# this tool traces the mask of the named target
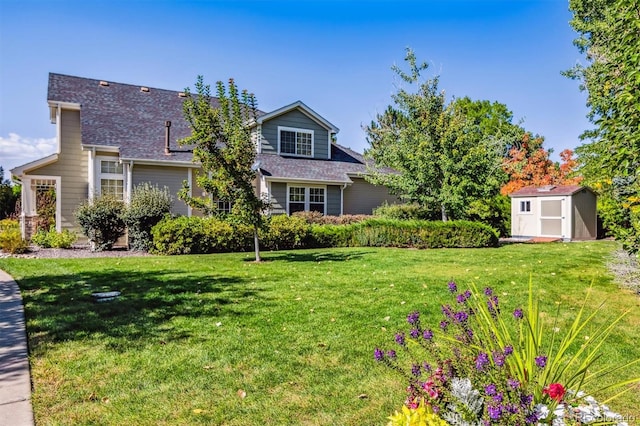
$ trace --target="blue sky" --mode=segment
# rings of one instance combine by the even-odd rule
[[[413,48],[419,60],[431,64],[426,77],[440,76],[440,87],[450,96],[496,101],[506,104],[526,129],[546,137],[545,145],[557,152],[580,145],[579,135],[590,126],[586,119],[585,94],[579,92],[578,83],[561,76],[560,72],[583,60],[572,43],[575,35],[568,23],[571,17],[566,0],[541,0],[307,1],[176,1],[154,0],[71,1],[0,0],[0,165],[8,169],[51,153],[55,148],[55,126],[49,123],[47,104],[47,80],[49,72],[176,90],[192,87],[199,74],[209,83],[234,77],[239,86],[256,94],[261,110],[270,111],[300,99],[339,128],[338,142],[362,152],[368,146],[363,128],[392,102],[391,97],[399,83],[390,66],[403,63],[406,46]]]

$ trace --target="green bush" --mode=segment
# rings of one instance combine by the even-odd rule
[[[61,248],[66,249],[70,248],[77,239],[76,234],[68,230],[64,230],[58,233],[53,225],[48,231],[39,230],[31,239],[32,243],[44,248]]]
[[[181,216],[176,218],[167,216],[152,228],[151,233],[153,240],[151,251],[157,254],[173,255],[241,251],[246,251],[251,249],[253,241],[253,231],[249,226],[232,223],[213,217],[206,218]]]
[[[320,248],[343,247],[347,247],[350,239],[351,232],[350,234],[351,227],[343,225],[334,225],[329,224],[325,225],[312,225],[305,244],[305,247],[310,248]]]
[[[511,230],[511,199],[507,196],[497,195],[491,198],[480,200],[475,200],[470,203],[466,212],[468,220],[484,223],[497,230],[501,237],[509,237]]]
[[[264,249],[271,250],[279,250],[299,248],[302,247],[307,238],[310,228],[310,226],[304,218],[297,216],[277,215],[271,217],[261,231],[259,236],[261,245]]]
[[[19,222],[16,220],[8,219],[0,220],[0,250],[12,254],[23,253],[27,251],[29,245],[27,241],[22,238],[20,226]]]
[[[102,196],[96,198],[93,203],[85,202],[79,206],[75,213],[75,217],[81,228],[83,233],[89,240],[92,244],[92,248],[97,251],[106,250],[110,250],[119,238],[124,235],[126,227],[123,218],[125,207],[123,202],[110,196]]]
[[[431,220],[435,221],[441,219],[441,212],[422,207],[417,204],[392,204],[384,203],[384,204],[374,209],[373,215],[381,218],[401,220]]]
[[[129,248],[133,250],[144,251],[148,251],[152,245],[152,240],[151,231],[152,227],[162,220],[164,216],[170,212],[173,204],[173,198],[166,187],[162,189],[147,183],[144,183],[135,187],[132,193],[131,200],[124,213],[123,219],[127,227],[129,243]]]
[[[341,216],[324,215],[315,211],[302,211],[300,212],[296,212],[291,215],[294,217],[299,217],[304,219],[308,224],[319,224],[323,225],[327,224],[338,225],[342,225],[360,222],[371,218],[371,215],[339,215]]]
[[[492,228],[480,223],[464,221],[406,221],[386,219],[373,219],[367,221],[351,225],[349,245],[354,246],[399,247],[428,248],[479,247],[494,247],[498,245],[498,237]]]

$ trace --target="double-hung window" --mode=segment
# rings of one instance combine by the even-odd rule
[[[313,187],[291,186],[288,189],[288,215],[300,211],[315,211],[325,215],[326,196],[325,195],[325,187]]]
[[[313,136],[314,138],[313,130],[299,129],[283,127],[278,127],[279,149],[279,153],[283,154],[299,156],[311,157],[313,153]]]
[[[100,160],[100,175],[99,180],[100,190],[100,194],[112,196],[119,200],[124,200],[124,189],[123,168],[122,163],[115,160]]]

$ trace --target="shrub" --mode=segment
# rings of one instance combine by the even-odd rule
[[[303,211],[299,212],[292,213],[292,217],[299,217],[304,219],[308,224],[325,224],[342,225],[360,222],[371,218],[371,215],[342,215],[338,216],[324,215],[315,211]]]
[[[466,213],[469,220],[484,223],[497,230],[501,237],[506,237],[510,235],[511,229],[511,202],[509,196],[497,195],[491,198],[480,200],[475,200],[470,203]]]
[[[152,185],[145,183],[138,186],[133,190],[131,200],[124,213],[123,219],[127,227],[129,242],[129,248],[133,250],[144,251],[148,251],[151,247],[152,243],[151,228],[162,220],[164,216],[170,212],[173,204],[173,198],[166,187],[162,189]]]
[[[374,209],[373,215],[381,218],[403,220],[431,220],[435,221],[441,219],[441,212],[422,207],[417,204],[392,204],[384,203],[384,204]]]
[[[167,216],[152,228],[151,233],[153,240],[151,251],[158,254],[172,255],[240,251],[245,251],[251,249],[253,242],[253,229],[248,226],[229,222],[213,217],[206,218],[181,216],[176,218]]]
[[[93,249],[97,251],[112,249],[117,240],[125,234],[125,224],[123,218],[123,214],[125,210],[125,206],[123,202],[110,196],[101,196],[95,199],[93,203],[85,202],[79,206],[75,213],[76,219],[81,227],[84,235],[88,237]]]
[[[306,222],[304,218],[297,216],[277,215],[270,218],[260,233],[260,242],[263,247],[268,250],[279,250],[299,248],[302,247],[307,238],[311,226]]]
[[[49,231],[39,230],[31,239],[32,243],[44,248],[61,248],[66,249],[70,248],[77,239],[76,234],[68,230],[64,230],[58,233],[53,225]]]
[[[494,247],[498,245],[498,238],[494,230],[489,226],[475,222],[461,221],[451,221],[447,222],[435,221],[416,221],[381,219],[373,219],[351,225],[349,245],[355,246],[398,247],[431,248],[442,248],[465,247],[471,248],[484,247]]]
[[[17,220],[9,219],[0,220],[0,250],[4,251],[11,254],[23,253],[27,251],[28,247],[28,242],[22,238],[20,226],[19,222]]]
[[[348,226],[338,225],[312,225],[309,232],[305,243],[305,247],[312,248],[322,248],[343,247],[347,247],[350,239],[351,232],[349,231],[352,229]]]

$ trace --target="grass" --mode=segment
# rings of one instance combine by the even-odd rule
[[[496,249],[409,250],[360,248],[263,253],[265,263],[252,263],[251,254],[229,254],[163,257],[68,259],[0,259],[0,267],[13,275],[20,285],[25,304],[34,390],[33,403],[37,424],[161,425],[166,424],[267,425],[381,425],[404,401],[404,383],[391,371],[377,365],[372,356],[375,346],[392,347],[393,332],[404,327],[407,313],[420,309],[424,323],[438,320],[440,303],[447,301],[446,283],[453,278],[463,287],[472,281],[482,287],[493,286],[506,310],[524,305],[530,276],[541,295],[541,310],[553,314],[559,301],[563,320],[569,324],[589,285],[593,282],[592,309],[605,299],[608,305],[594,325],[608,322],[623,310],[632,309],[612,334],[599,365],[614,365],[640,358],[637,331],[640,324],[640,297],[615,285],[605,266],[616,243],[602,242],[506,246]],[[631,392],[610,404],[614,410],[640,420],[640,392]],[[91,300],[92,291],[119,290],[123,296],[117,301],[98,304]],[[640,377],[640,365],[626,374]]]

